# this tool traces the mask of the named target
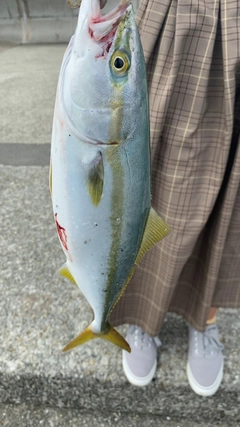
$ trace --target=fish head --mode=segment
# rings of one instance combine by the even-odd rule
[[[75,34],[70,44],[65,66],[63,72],[63,102],[66,113],[74,131],[87,142],[99,144],[120,144],[133,136],[135,126],[139,126],[140,115],[141,111],[143,115],[147,113],[142,105],[146,105],[147,91],[145,66],[141,43],[134,15],[133,7],[128,0],[121,0],[118,6],[106,15],[101,16],[100,4],[99,0],[82,0]]]

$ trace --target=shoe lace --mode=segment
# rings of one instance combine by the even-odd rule
[[[132,327],[130,333],[133,333],[134,335],[134,344],[135,346],[140,348],[143,349],[147,347],[151,347],[151,346],[153,343],[154,342],[157,347],[160,347],[161,345],[161,341],[158,336],[152,337],[147,334],[147,332],[146,334],[142,328],[135,325],[132,325]]]
[[[195,338],[195,348],[196,353],[203,353],[203,355],[212,355],[214,351],[222,351],[224,348],[223,344],[214,336],[212,334],[216,329],[216,325],[212,325],[214,326],[208,326],[204,332],[203,333],[196,331],[194,332]]]

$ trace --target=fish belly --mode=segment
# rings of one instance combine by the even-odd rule
[[[109,224],[110,208],[110,200],[107,194],[111,192],[111,178],[107,180],[101,202],[98,206],[94,206],[89,195],[87,186],[88,180],[88,173],[89,167],[98,155],[98,148],[88,144],[86,149],[85,145],[65,130],[65,136],[62,142],[56,144],[52,143],[52,152],[51,156],[52,166],[52,196],[53,210],[60,242],[67,258],[67,265],[72,275],[94,311],[95,318],[101,315],[102,308],[104,301],[109,253],[111,245],[111,232]],[[61,141],[61,138],[55,138],[56,141]],[[107,169],[104,174],[108,175]]]

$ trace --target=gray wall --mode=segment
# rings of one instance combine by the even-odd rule
[[[0,43],[45,43],[68,42],[75,29],[77,20],[78,9],[74,10],[69,7],[64,0],[0,0]],[[103,11],[107,11],[118,4],[120,0],[108,0],[108,4]],[[131,0],[136,10],[139,0]]]

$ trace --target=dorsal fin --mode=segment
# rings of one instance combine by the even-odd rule
[[[145,253],[150,249],[157,243],[167,236],[170,232],[170,228],[166,222],[161,218],[153,208],[151,208],[150,211],[142,241],[138,254],[135,261],[135,265],[139,265],[140,262]],[[125,291],[133,275],[135,270],[135,266],[133,266],[131,270],[119,295],[114,303],[110,313],[111,313],[113,309],[120,299]]]
[[[147,222],[141,245],[137,256],[135,262],[138,266],[142,258],[149,249],[150,249],[157,243],[167,236],[170,232],[170,228],[166,222],[161,218],[153,208],[151,208]]]

